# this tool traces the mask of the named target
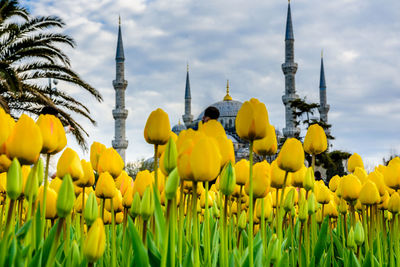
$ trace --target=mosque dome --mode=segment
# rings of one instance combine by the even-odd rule
[[[186,130],[186,126],[185,125],[180,123],[180,122],[179,120],[178,124],[174,125],[172,128],[172,132],[173,132],[178,135],[179,135],[179,134],[182,130]]]
[[[235,122],[236,116],[243,103],[239,101],[233,100],[231,96],[229,94],[229,80],[227,83],[227,87],[226,94],[223,100],[210,105],[218,109],[220,113],[218,120],[222,125],[226,131],[235,133]],[[202,119],[204,115],[204,110],[198,117],[196,121],[196,123],[197,123],[202,120]]]

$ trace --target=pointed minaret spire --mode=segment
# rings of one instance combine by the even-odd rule
[[[119,20],[118,37],[117,45],[116,56],[116,61],[123,61],[125,60],[124,56],[124,52],[122,39],[121,26],[121,19],[119,15]]]
[[[285,41],[286,40],[294,40],[293,28],[292,24],[291,11],[290,4],[290,0],[288,2],[287,18],[286,27]]]
[[[289,1],[288,5],[287,20],[286,24],[285,45],[285,63],[282,64],[282,70],[285,76],[285,95],[282,96],[282,100],[285,106],[285,128],[283,129],[283,133],[285,137],[294,137],[300,135],[300,129],[295,126],[294,111],[291,107],[291,102],[294,100],[299,98],[296,93],[295,84],[295,75],[297,71],[298,64],[294,62],[294,38],[292,22],[291,16],[290,1]]]
[[[189,64],[187,64],[187,73],[186,77],[185,94],[185,112],[183,116],[182,117],[185,125],[187,128],[191,124],[193,120],[193,116],[191,113],[191,94],[189,76]]]
[[[128,110],[125,109],[125,92],[128,82],[124,78],[124,53],[122,41],[121,25],[121,21],[119,16],[118,41],[117,40],[116,59],[116,78],[113,82],[113,86],[115,90],[116,101],[116,105],[114,110],[112,111],[115,122],[115,134],[114,139],[112,143],[113,148],[119,153],[124,161],[125,163],[125,152],[128,145],[128,141],[126,140],[125,129],[125,122],[128,115]]]
[[[319,88],[320,100],[320,107],[318,108],[320,115],[320,121],[323,121],[324,123],[328,123],[328,114],[330,107],[327,103],[326,85],[324,68],[323,59],[323,55],[321,52],[321,58],[320,77],[320,84]],[[327,134],[331,134],[328,128],[326,131]]]

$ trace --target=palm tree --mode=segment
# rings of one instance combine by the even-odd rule
[[[65,91],[47,85],[47,80],[51,78],[75,85],[87,91],[98,101],[102,101],[102,97],[98,91],[81,79],[79,75],[71,69],[69,57],[61,50],[60,46],[75,47],[75,42],[70,36],[53,31],[64,27],[64,22],[57,16],[31,17],[29,13],[25,8],[20,6],[18,0],[0,0],[0,106],[9,111],[12,116],[16,117],[22,112],[27,112],[33,114],[39,114],[43,107],[51,107],[58,111],[59,117],[64,125],[70,125],[75,138],[83,148],[87,149],[85,138],[88,134],[82,126],[71,116],[70,112],[82,115],[93,124],[96,124],[85,105],[75,99]]]

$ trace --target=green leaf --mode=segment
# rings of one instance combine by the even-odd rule
[[[17,250],[16,242],[14,238],[13,238],[10,245],[7,255],[8,261],[7,259],[8,264],[6,265],[10,266],[14,266],[14,261],[16,256]]]
[[[348,265],[346,266],[360,267],[361,267],[361,266],[358,260],[353,251],[351,251],[348,259]]]
[[[301,249],[301,265],[299,266],[305,266],[303,267],[307,266],[306,252],[305,247],[303,244],[300,249]]]
[[[19,229],[16,233],[16,238],[20,240],[24,239],[30,228],[32,224],[32,220],[31,219],[29,220],[20,228]]]
[[[45,241],[43,246],[42,265],[43,267],[46,266],[52,246],[54,242],[56,231],[57,228],[59,223],[60,223],[58,219],[57,221],[51,229]]]
[[[39,249],[35,254],[28,266],[29,267],[36,267],[41,265],[42,257],[42,251],[44,250],[40,249]]]
[[[128,218],[128,222],[129,226],[128,231],[130,235],[130,237],[132,241],[132,245],[134,253],[134,256],[132,260],[134,266],[142,266],[146,267],[149,266],[149,259],[147,253],[147,251],[143,244],[135,226],[133,224],[132,220],[129,216]]]
[[[285,267],[289,266],[289,255],[287,251],[285,251],[278,264],[278,267]]]
[[[36,208],[35,221],[35,238],[36,236],[35,243],[35,247],[36,249],[39,248],[40,242],[42,241],[43,233],[42,226],[43,226],[41,218],[41,214],[40,210],[42,209],[39,202],[37,209]]]
[[[149,257],[150,265],[153,266],[160,266],[161,262],[161,255],[156,246],[153,240],[151,233],[150,232],[147,236],[148,255]]]
[[[155,218],[156,234],[158,237],[160,247],[158,248],[162,248],[164,247],[163,244],[164,241],[162,237],[163,237],[166,230],[166,224],[163,212],[161,206],[159,198],[155,188],[153,188],[154,202],[155,207],[154,214]]]
[[[319,265],[318,264],[322,256],[324,250],[325,250],[327,238],[329,237],[328,233],[328,221],[329,217],[325,217],[325,218],[322,224],[317,241],[314,248],[315,261],[315,265]]]
[[[183,267],[192,267],[192,263],[191,259],[192,249],[193,249],[190,244],[189,246],[188,244],[186,252],[187,250],[187,252],[185,256],[184,255]]]

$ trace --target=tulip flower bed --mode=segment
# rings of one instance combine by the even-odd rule
[[[400,196],[400,158],[395,158],[386,166],[377,166],[373,172],[367,174],[360,156],[354,153],[348,161],[349,174],[342,177],[334,176],[327,187],[323,182],[314,180],[314,157],[327,149],[327,141],[323,129],[316,124],[309,127],[303,144],[296,139],[287,139],[274,162],[268,163],[265,158],[278,152],[274,128],[270,125],[265,105],[254,98],[243,104],[237,115],[235,125],[239,137],[250,142],[250,158],[235,162],[233,146],[220,123],[214,120],[199,125],[199,130],[184,130],[177,136],[171,132],[168,115],[159,108],[151,113],[144,129],[144,139],[154,147],[154,167],[152,172],[145,170],[138,173],[134,181],[124,170],[123,160],[115,150],[94,141],[90,150],[90,161],[80,160],[76,152],[66,147],[67,141],[61,122],[54,115],[41,115],[36,122],[26,114],[16,122],[0,108],[0,191],[1,195],[0,232],[0,266],[241,266],[400,266],[400,244],[399,226]],[[49,179],[49,159],[63,150],[57,165],[57,178]],[[312,167],[304,166],[305,152],[312,156]],[[264,158],[262,162],[253,163],[253,151]]]

